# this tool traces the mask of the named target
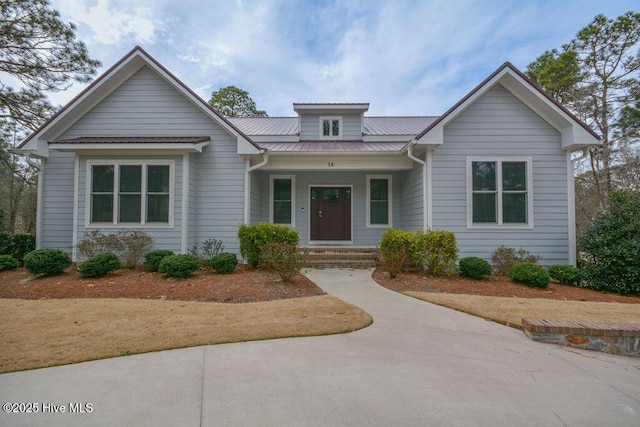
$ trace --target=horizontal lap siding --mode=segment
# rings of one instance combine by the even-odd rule
[[[189,218],[187,236],[188,246],[210,239],[223,240],[225,250],[238,253],[237,228],[243,221],[244,161],[238,156],[235,138],[231,136],[148,67],[144,67],[135,74],[66,131],[60,138],[71,138],[83,136],[210,136],[211,142],[202,152],[189,154]],[[174,229],[152,230],[156,240],[156,247],[180,251],[182,234],[182,156],[177,154],[175,175],[176,183],[175,214]],[[79,224],[84,225],[84,203],[81,203]],[[83,176],[81,194],[84,200],[84,180]],[[128,158],[143,158],[137,156]]]
[[[400,173],[399,205],[402,207],[400,211],[399,219],[397,223],[400,228],[411,230],[423,229],[424,225],[424,217],[423,213],[424,209],[423,200],[423,166],[415,163],[413,169],[406,171]]]
[[[460,257],[473,256],[490,259],[491,253],[500,245],[525,249],[543,256],[543,264],[568,263],[568,190],[565,152],[561,150],[560,134],[540,117],[498,84],[446,127],[444,133],[444,144],[435,151],[433,157],[433,228],[455,231],[460,251]],[[534,213],[534,228],[530,230],[492,229],[488,230],[467,229],[466,156],[515,156],[532,157]]]
[[[39,242],[41,248],[51,248],[60,249],[71,255],[72,250],[73,214],[73,203],[74,169],[75,158],[74,154],[51,151],[49,157],[43,161],[44,166],[39,178],[41,182],[41,209],[40,216],[41,220]]]
[[[258,171],[251,172],[250,180],[251,178],[251,198],[250,205],[251,209],[250,224],[256,224],[260,222],[265,222],[269,220],[269,204],[268,200],[269,196],[269,185],[268,176],[262,172]]]

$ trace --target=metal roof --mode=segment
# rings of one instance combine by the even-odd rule
[[[70,139],[66,139],[55,141],[55,143],[71,144],[78,143],[189,143],[193,144],[210,141],[210,137],[203,137],[81,137]]]
[[[398,152],[407,144],[404,142],[372,142],[350,141],[309,141],[305,142],[264,142],[259,144],[271,152],[363,152]]]
[[[420,133],[435,121],[439,117],[429,116],[391,117],[368,117],[364,116],[364,135],[371,135],[379,136],[392,135],[407,135],[414,136]],[[243,133],[250,136],[294,136],[299,134],[298,123],[298,117],[255,117],[253,118],[228,118],[229,121]]]

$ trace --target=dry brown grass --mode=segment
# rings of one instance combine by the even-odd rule
[[[352,331],[368,326],[372,321],[370,316],[358,308],[329,295],[245,304],[226,304],[206,302],[158,301],[127,299],[76,299],[36,300],[0,299],[0,372],[10,372],[131,354],[201,345],[290,337],[334,334]]]
[[[415,292],[404,292],[410,296],[495,321],[510,326],[522,328],[521,319],[525,317],[555,320],[603,322],[640,323],[640,311],[637,304],[612,303],[607,302],[566,301],[536,298],[515,298],[458,294]]]

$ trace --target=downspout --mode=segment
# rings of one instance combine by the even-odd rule
[[[250,172],[260,168],[267,164],[269,156],[268,152],[264,148],[259,152],[262,156],[262,161],[255,165],[251,166],[250,159],[246,159],[245,163],[246,165],[245,169],[244,184],[244,224],[249,224],[250,222]]]
[[[430,192],[428,190],[428,184],[431,184],[428,182],[427,175],[428,171],[427,162],[420,159],[413,155],[412,149],[417,144],[417,140],[412,140],[407,147],[407,154],[408,158],[419,164],[423,166],[423,183],[422,187],[423,193],[423,227],[424,231],[425,231],[431,228],[431,221],[430,216],[428,212],[428,196]],[[430,160],[429,152],[427,152],[427,160]]]

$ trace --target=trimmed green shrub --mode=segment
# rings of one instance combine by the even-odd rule
[[[555,280],[563,284],[580,285],[581,280],[582,276],[582,271],[578,268],[568,265],[553,265],[548,268],[549,276]]]
[[[268,243],[261,246],[261,264],[264,268],[275,272],[281,278],[283,282],[288,282],[299,273],[304,266],[304,261],[298,247],[286,242],[279,242],[275,243]]]
[[[173,251],[167,250],[156,250],[146,253],[145,258],[144,267],[151,271],[157,272],[160,264],[163,259],[169,256],[175,255]]]
[[[200,266],[200,260],[192,255],[182,254],[180,255],[173,255],[165,257],[160,263],[158,271],[165,274],[169,277],[182,278],[190,277]]]
[[[513,265],[523,263],[536,264],[543,258],[539,255],[530,253],[530,252],[522,248],[518,249],[500,246],[493,253],[491,257],[495,273],[501,275],[507,275]]]
[[[391,228],[386,230],[382,234],[378,249],[380,257],[391,278],[394,278],[404,269],[410,258],[410,250],[415,239],[415,233],[410,231],[393,229]]]
[[[509,277],[512,281],[522,283],[530,286],[542,288],[546,288],[550,282],[550,278],[544,268],[536,264],[524,263],[520,263],[511,267],[509,271]]]
[[[611,194],[609,200],[609,210],[597,216],[592,226],[588,229],[580,240],[580,250],[586,254],[582,261],[583,273],[588,287],[597,290],[609,292],[615,292],[623,295],[632,294],[640,295],[640,193],[629,190],[622,190]]]
[[[261,258],[261,247],[269,243],[287,243],[293,246],[297,247],[299,240],[298,232],[289,226],[262,222],[256,225],[244,225],[240,226],[238,233],[240,244],[240,254],[244,257],[251,268],[256,268],[260,264]]]
[[[0,255],[13,255],[14,241],[14,234],[4,231],[0,231]]]
[[[121,268],[122,266],[118,257],[112,253],[102,253],[78,265],[78,271],[82,277],[88,278],[99,277],[103,276],[113,271]]]
[[[491,265],[485,260],[478,257],[467,257],[461,259],[459,263],[459,270],[461,275],[467,277],[477,279],[481,279],[485,276],[490,275],[492,271]]]
[[[412,263],[421,266],[425,272],[436,275],[449,273],[457,269],[457,258],[458,252],[455,235],[453,232],[442,230],[429,230],[426,232],[416,232],[414,241],[410,249]]]
[[[22,265],[24,257],[26,254],[34,250],[36,245],[36,240],[35,235],[31,234],[22,234],[18,233],[13,235],[13,255],[16,260]]]
[[[213,270],[217,273],[222,274],[228,274],[234,272],[238,263],[236,255],[233,253],[227,253],[223,252],[213,256],[210,261],[210,265]]]
[[[18,268],[20,264],[13,256],[9,255],[0,255],[0,271],[10,270],[14,270]]]
[[[33,274],[51,274],[61,272],[72,264],[71,258],[63,251],[56,249],[38,249],[26,254],[24,258],[24,265],[29,272]]]

